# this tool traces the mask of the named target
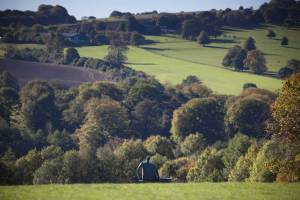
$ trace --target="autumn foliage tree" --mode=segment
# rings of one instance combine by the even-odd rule
[[[257,74],[260,74],[266,71],[267,71],[266,61],[265,57],[261,51],[259,50],[254,50],[249,52],[248,53],[246,59],[244,61],[245,67],[249,69],[251,71]]]

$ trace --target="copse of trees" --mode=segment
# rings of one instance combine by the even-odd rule
[[[268,3],[264,3],[259,9],[259,12],[262,16],[265,22],[269,23],[276,24],[291,26],[296,25],[296,20],[300,14],[296,11],[299,11],[299,6],[300,8],[299,2],[298,2],[294,0],[281,0],[283,1],[277,0],[273,0]]]
[[[148,77],[140,78],[131,78],[124,81],[114,83],[105,81],[83,84],[78,88],[71,89],[58,87],[57,85],[41,81],[34,81],[21,88],[20,99],[10,94],[1,96],[1,110],[4,105],[9,109],[6,116],[0,111],[0,150],[1,184],[85,183],[104,182],[120,182],[129,181],[134,174],[137,164],[147,155],[153,155],[151,161],[158,165],[162,176],[172,176],[177,181],[299,181],[299,167],[297,158],[299,143],[298,111],[300,105],[297,101],[299,78],[297,73],[286,82],[276,101],[276,94],[269,91],[253,87],[245,88],[239,97],[215,95],[211,93],[195,98],[188,93],[181,93],[183,88],[203,85],[198,78],[191,76],[175,87],[161,85],[158,81]],[[19,87],[15,78],[5,72],[0,75],[0,89],[9,87],[17,92]],[[12,97],[14,104],[5,104],[2,102],[10,102]],[[268,123],[266,136],[265,122]],[[271,112],[270,107],[275,100]]]
[[[295,74],[299,72],[300,72],[300,61],[295,59],[291,59],[293,60],[289,60],[286,66],[282,68],[278,71],[278,75],[279,77],[284,79],[289,77],[293,74]]]
[[[36,24],[48,25],[49,24],[59,24],[72,23],[76,23],[76,18],[73,16],[69,15],[67,10],[63,7],[58,5],[54,6],[50,5],[45,5],[43,4],[38,7],[38,9],[36,12],[28,11],[9,10],[1,11],[0,14],[0,24],[3,26],[9,26],[13,24],[19,24],[29,26]]]

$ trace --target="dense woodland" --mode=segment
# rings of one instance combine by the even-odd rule
[[[0,127],[1,137],[1,184],[23,184],[97,182],[128,182],[135,173],[136,165],[147,155],[152,155],[151,161],[159,167],[161,176],[172,176],[175,181],[215,181],[260,181],[264,182],[281,181],[295,182],[300,178],[299,148],[300,140],[299,136],[300,74],[294,75],[287,80],[278,94],[257,87],[251,83],[245,84],[240,96],[228,96],[215,94],[194,76],[187,77],[181,84],[174,86],[161,84],[151,77],[131,77],[118,82],[99,82],[82,84],[79,88],[67,88],[54,83],[42,81],[33,81],[20,88],[16,79],[7,72],[1,72],[1,123]]]
[[[55,82],[48,82],[40,80],[32,81],[21,87],[13,76],[7,72],[0,73],[0,184],[86,183],[107,182],[128,182],[135,174],[137,165],[147,155],[151,155],[151,161],[158,167],[161,176],[171,176],[175,182],[219,182],[223,181],[256,182],[300,182],[300,60],[291,60],[277,74],[286,81],[280,91],[274,92],[259,88],[251,82],[244,84],[239,96],[217,94],[209,88],[197,76],[189,76],[178,85],[164,84],[150,76],[126,66],[128,45],[139,45],[149,43],[142,34],[158,34],[173,31],[185,39],[197,41],[201,45],[208,45],[211,38],[221,33],[221,26],[241,26],[245,25],[256,26],[263,22],[292,26],[299,25],[300,2],[291,0],[273,0],[256,10],[242,7],[238,10],[213,10],[205,12],[175,14],[151,12],[143,14],[156,16],[144,21],[137,15],[115,11],[110,16],[118,20],[111,22],[96,21],[93,17],[79,22],[68,14],[64,7],[41,5],[37,12],[5,11],[0,13],[1,32],[4,42],[17,43],[34,43],[45,44],[45,49],[20,49],[10,46],[5,49],[5,58],[30,61],[55,63],[96,69],[108,74],[113,80],[82,84],[77,88],[68,88]],[[264,55],[255,45],[255,40],[250,36],[243,46],[235,46],[229,50],[223,61],[224,67],[239,71],[249,71],[260,75],[267,71]],[[87,36],[90,45],[109,44],[109,51],[104,59],[98,59],[81,57],[73,46],[78,45],[68,43],[63,33],[75,33]],[[277,34],[270,29],[265,36],[271,39]],[[280,45],[288,45],[288,38],[283,38]]]

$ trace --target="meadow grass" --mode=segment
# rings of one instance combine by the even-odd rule
[[[130,47],[128,54],[128,61],[127,65],[137,70],[146,72],[147,74],[152,75],[162,82],[169,82],[173,84],[178,84],[189,75],[196,75],[209,87],[214,91],[221,94],[232,94],[236,95],[241,92],[243,84],[249,82],[256,83],[258,87],[275,91],[277,89],[281,87],[282,81],[278,79],[246,73],[237,72],[218,67],[182,60],[181,58],[169,57],[147,50],[144,45],[143,47]],[[100,58],[103,58],[107,53],[107,46],[97,46],[76,48],[81,56]],[[210,56],[214,56],[213,52]]]
[[[257,49],[261,50],[265,55],[269,71],[276,72],[287,64],[287,61],[291,59],[300,59],[300,28],[288,29],[280,26],[266,25],[261,25],[263,26],[251,29],[243,29],[228,27],[223,28],[224,33],[220,36],[216,38],[212,38],[212,43],[204,47],[200,45],[195,41],[182,40],[179,36],[164,37],[156,36],[148,36],[147,38],[158,42],[148,46],[150,50],[159,54],[192,62],[214,66],[222,67],[222,61],[228,50],[230,48],[236,45],[242,46],[247,38],[251,36],[256,40]],[[274,39],[270,39],[266,37],[267,31],[269,29],[276,31],[277,37]],[[281,38],[286,35],[289,39],[289,46],[286,47],[280,46]]]
[[[298,200],[300,197],[300,184],[280,184],[272,183],[268,184],[264,183],[192,183],[194,184],[186,183],[177,184],[87,184],[65,185],[42,185],[20,186],[0,186],[0,199],[3,200],[58,200],[94,200],[98,199],[105,200],[133,200],[137,199],[150,200],[164,200],[168,199],[173,200]]]
[[[242,45],[247,38],[251,36],[256,40],[256,46],[265,53],[268,69],[272,72],[277,72],[281,67],[285,66],[289,59],[300,59],[300,28],[287,29],[283,27],[270,25],[264,25],[251,29],[243,29],[228,27],[224,27],[222,35],[212,39],[212,43],[204,47],[200,45],[195,41],[187,41],[175,35],[153,36],[146,36],[147,39],[155,41],[154,43],[137,47],[130,47],[127,65],[137,70],[146,72],[147,74],[152,75],[162,82],[169,82],[173,84],[178,84],[189,75],[196,75],[209,87],[217,93],[224,94],[232,94],[236,95],[241,92],[243,84],[249,82],[256,83],[258,87],[275,91],[282,86],[282,81],[278,79],[252,74],[232,71],[224,69],[222,65],[222,61],[229,48],[235,45]],[[103,58],[107,53],[107,44],[100,46],[93,46],[77,48],[81,56],[99,58]],[[287,36],[290,42],[289,46],[283,48],[280,44],[280,40],[283,36]],[[275,31],[278,36],[274,39],[270,39],[266,37],[267,29],[271,29]],[[17,44],[17,48],[34,47],[41,47],[41,45]],[[3,55],[0,48],[0,56]],[[2,47],[7,44],[0,44]]]

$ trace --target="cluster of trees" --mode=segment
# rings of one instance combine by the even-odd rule
[[[47,42],[46,49],[35,48],[31,49],[27,48],[21,49],[16,48],[12,46],[8,46],[5,50],[5,54],[4,55],[6,58],[13,59],[29,61],[37,62],[50,63],[63,64],[100,70],[104,73],[112,80],[121,80],[125,79],[129,77],[147,77],[143,72],[138,72],[124,65],[127,60],[126,54],[128,49],[122,42],[116,42],[109,47],[109,51],[107,55],[104,60],[95,58],[81,57],[75,48],[67,48],[64,54],[62,46],[62,41],[57,36],[53,35],[53,38]]]
[[[276,38],[276,33],[271,29],[269,29],[266,36],[269,38],[272,38],[270,39]],[[279,43],[283,46],[287,46],[289,43],[289,41],[287,37],[285,36],[281,39],[281,43]]]
[[[99,31],[93,28],[89,29],[90,28],[81,28],[83,29],[69,30],[62,30],[67,32],[63,32],[59,29],[53,31],[49,30],[45,30],[42,32],[36,31],[32,29],[28,30],[29,29],[14,30],[6,31],[3,36],[1,40],[2,42],[11,43],[25,43],[42,44],[46,44],[47,42],[53,34],[61,37],[63,41],[63,45],[72,46],[78,46],[83,45],[79,42],[84,41],[84,45],[99,45],[110,44],[114,42],[112,41],[117,39],[122,41],[123,43],[134,46],[141,45],[148,43],[148,42],[143,35],[135,31],[131,32],[123,31]],[[67,34],[77,34],[77,39],[70,41]],[[75,31],[73,32],[69,32],[67,31]]]
[[[64,7],[58,5],[54,6],[50,5],[46,5],[42,4],[38,8],[37,12],[28,11],[10,10],[0,11],[0,22],[1,26],[11,26],[13,27],[22,25],[31,26],[35,24],[41,24],[46,25],[53,24],[74,23],[76,23],[76,19],[74,16],[70,16],[67,11]]]
[[[229,49],[223,60],[222,64],[226,67],[229,67],[234,69],[238,71],[249,70],[255,73],[259,74],[263,73],[267,71],[266,60],[263,53],[259,50],[256,49],[255,40],[251,37],[250,37],[245,41],[243,49],[242,47],[237,45]]]
[[[300,60],[294,59],[290,59],[292,60],[289,60],[286,66],[282,68],[278,71],[278,77],[279,77],[283,79],[289,78],[292,75],[300,72]]]
[[[114,182],[127,181],[135,174],[135,168],[146,155],[152,155],[151,161],[157,165],[162,176],[171,176],[177,181],[299,181],[299,146],[300,142],[299,133],[299,99],[300,73],[293,75],[285,84],[278,97],[273,92],[257,88],[254,84],[247,83],[239,96],[216,95],[195,76],[190,76],[177,86],[163,85],[153,78],[129,78],[119,82],[99,82],[83,84],[77,88],[69,89],[59,85],[43,81],[31,81],[20,90],[16,79],[6,72],[2,72],[0,77],[1,106],[0,131],[1,145],[0,152],[1,184],[18,184]],[[76,51],[69,49],[67,59],[78,58]]]
[[[300,9],[300,5],[299,1],[293,0],[272,0],[268,3],[264,3],[259,9],[259,11],[263,18],[265,22],[269,23],[282,25],[291,26],[299,25]]]

